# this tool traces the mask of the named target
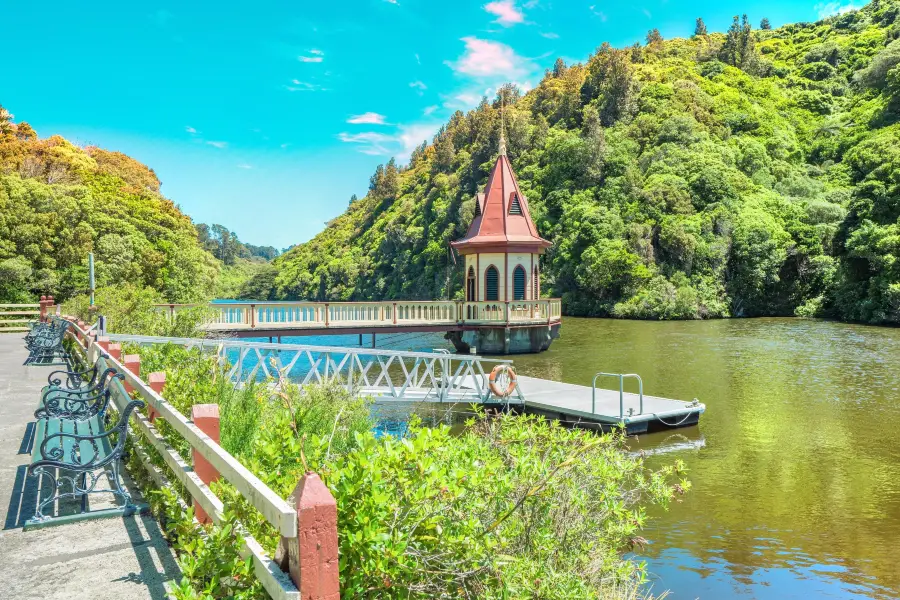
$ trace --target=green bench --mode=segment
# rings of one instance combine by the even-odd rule
[[[112,394],[127,395],[121,385],[122,376],[107,368],[104,358],[100,358],[95,366],[96,371],[102,373],[89,388],[77,390],[56,388],[51,383],[42,395],[35,412],[36,420],[31,464],[28,468],[28,474],[40,480],[36,513],[25,525],[27,529],[91,518],[133,514],[146,510],[146,506],[134,505],[130,496],[122,485],[120,475],[120,460],[124,457],[128,432],[128,419],[133,411],[144,406],[143,401],[131,400],[123,409],[115,425],[108,427],[108,411]],[[90,494],[110,493],[121,501],[121,506],[97,511],[86,511],[87,500]],[[81,512],[76,514],[52,517],[47,514],[47,507],[70,498],[81,498]],[[110,484],[109,489],[97,489],[105,474]],[[43,490],[49,488],[49,493],[41,498]]]

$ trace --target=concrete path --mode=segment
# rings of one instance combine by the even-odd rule
[[[59,367],[21,366],[27,355],[20,334],[0,334],[0,524],[0,600],[27,599],[106,600],[165,599],[164,582],[181,578],[172,552],[163,538],[156,520],[150,516],[101,519],[24,532],[21,525],[34,513],[35,497],[33,479],[24,476],[31,457],[27,438],[41,387],[46,384],[48,372]],[[133,486],[129,486],[131,494],[138,495]]]

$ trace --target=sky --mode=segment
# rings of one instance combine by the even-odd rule
[[[767,16],[774,27],[794,21],[810,21],[863,5],[859,0],[816,1],[704,0],[634,0],[614,3],[603,0],[495,0],[476,2],[424,0],[347,0],[335,3],[309,0],[238,2],[227,0],[171,3],[47,0],[6,4],[1,42],[0,103],[20,121],[28,121],[42,137],[58,133],[77,143],[124,152],[153,168],[162,182],[162,191],[197,222],[224,224],[246,242],[283,248],[309,239],[346,208],[351,194],[364,195],[375,167],[394,156],[403,164],[414,147],[432,136],[456,109],[469,110],[507,80],[526,90],[536,85],[558,57],[581,63],[605,40],[618,47],[643,41],[648,30],[657,27],[665,38],[689,36],[699,15],[711,31],[725,31],[734,14],[747,13],[754,25]]]

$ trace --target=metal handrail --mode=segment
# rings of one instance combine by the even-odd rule
[[[624,419],[624,378],[633,378],[637,379],[639,386],[639,414],[643,414],[643,391],[642,380],[640,376],[636,374],[623,374],[599,372],[594,376],[592,383],[592,414],[596,414],[595,406],[596,404],[596,382],[598,378],[602,376],[619,378],[620,408],[620,419]]]

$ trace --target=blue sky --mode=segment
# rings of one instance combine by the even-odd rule
[[[412,148],[431,136],[456,109],[469,110],[504,81],[515,81],[525,88],[535,85],[557,57],[581,62],[604,40],[621,47],[641,40],[655,26],[666,38],[691,35],[695,17],[702,16],[712,32],[726,29],[733,14],[747,12],[754,24],[766,15],[774,26],[801,20],[811,21],[850,7],[849,2],[726,0],[714,1],[636,0],[612,3],[601,0],[492,0],[488,2],[438,2],[434,0],[365,0],[338,2],[231,1],[166,3],[46,1],[6,5],[0,55],[4,57],[0,102],[20,120],[29,121],[42,137],[58,133],[76,142],[122,151],[153,167],[163,183],[162,191],[198,222],[218,222],[236,231],[244,242],[283,247],[309,239],[346,207],[351,194],[363,195],[375,166],[394,156],[405,162]]]

